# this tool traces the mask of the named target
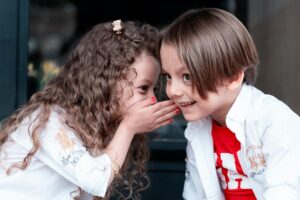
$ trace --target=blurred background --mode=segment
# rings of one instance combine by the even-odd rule
[[[127,20],[136,20],[153,25],[160,29],[168,24],[185,11],[192,8],[215,7],[224,9],[232,13],[240,19],[248,29],[253,37],[258,49],[260,61],[256,86],[265,92],[273,95],[287,103],[296,113],[300,114],[300,61],[299,57],[300,47],[300,28],[298,20],[300,20],[300,1],[296,0],[191,0],[139,1],[135,0],[127,1],[116,0],[112,1],[72,0],[0,0],[0,121],[6,117],[26,102],[32,94],[42,88],[50,79],[56,75],[64,64],[66,57],[83,34],[91,29],[91,27],[101,22],[118,19]],[[149,135],[149,143],[151,151],[151,156],[149,164],[149,174],[151,181],[150,188],[143,193],[143,199],[149,200],[172,199],[182,199],[181,195],[183,186],[185,165],[184,164],[186,141],[182,135],[187,123],[179,116],[172,125],[160,129]]]

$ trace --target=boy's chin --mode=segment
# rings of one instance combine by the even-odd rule
[[[200,117],[188,115],[185,115],[183,114],[184,119],[189,122],[195,122],[201,120],[203,117],[202,118]]]

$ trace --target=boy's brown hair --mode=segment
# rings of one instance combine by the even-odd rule
[[[197,90],[199,95],[206,100],[208,91],[217,92],[216,87],[224,82],[224,80],[232,80],[237,77],[241,70],[245,70],[244,82],[248,84],[254,84],[256,75],[256,68],[258,61],[257,51],[254,43],[250,35],[244,26],[235,16],[228,12],[220,9],[212,8],[206,8],[198,10],[189,10],[176,19],[169,27],[162,31],[161,36],[161,43],[173,46],[178,49],[178,55],[182,62],[186,64],[190,72],[193,85]]]

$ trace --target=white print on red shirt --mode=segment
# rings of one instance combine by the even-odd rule
[[[228,153],[222,153],[220,154],[220,158],[222,162],[222,169],[221,167],[217,168],[217,173],[221,180],[222,188],[231,190],[234,189],[251,189],[248,179],[244,173],[243,172],[239,164],[238,164],[239,166],[235,165],[239,163],[238,159],[237,162],[234,158],[239,156],[240,151],[238,151],[236,156],[232,154]],[[215,156],[216,160],[218,160],[218,156],[215,152]]]

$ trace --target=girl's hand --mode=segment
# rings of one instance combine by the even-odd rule
[[[173,121],[172,117],[173,117],[179,113],[178,107],[170,100],[159,102],[156,103],[155,99],[146,99],[136,103],[130,107],[125,115],[123,121],[122,119],[121,125],[125,126],[128,130],[134,134],[146,132],[149,132],[162,126],[172,123]]]

